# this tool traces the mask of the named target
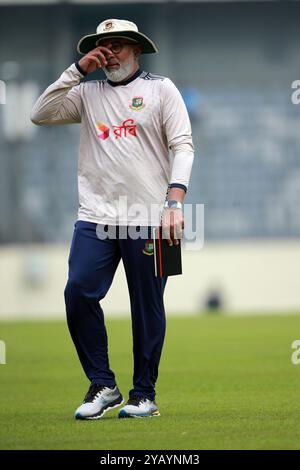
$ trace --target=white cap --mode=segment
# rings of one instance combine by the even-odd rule
[[[85,54],[96,47],[99,40],[109,37],[120,37],[130,39],[137,42],[141,47],[141,53],[154,53],[158,52],[156,45],[144,34],[138,31],[137,25],[131,21],[118,19],[109,19],[100,23],[98,26],[95,34],[86,35],[79,40],[77,47],[78,53]]]

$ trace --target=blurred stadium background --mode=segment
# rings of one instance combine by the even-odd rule
[[[67,275],[67,259],[77,208],[77,185],[76,172],[80,126],[46,127],[38,128],[30,122],[29,113],[38,95],[78,58],[75,45],[82,35],[93,32],[100,21],[107,18],[125,18],[133,21],[159,45],[160,54],[142,58],[142,67],[154,73],[170,77],[182,92],[190,113],[196,154],[190,188],[185,202],[205,204],[205,244],[201,251],[183,251],[184,277],[170,278],[166,291],[166,307],[169,314],[197,314],[208,309],[233,313],[284,313],[300,311],[300,131],[300,107],[291,103],[291,83],[299,77],[300,32],[299,28],[300,6],[299,2],[271,1],[230,2],[226,1],[156,1],[148,2],[82,1],[0,0],[0,78],[6,86],[6,104],[0,104],[0,319],[43,318],[64,318],[63,292]],[[129,301],[123,269],[120,264],[115,281],[103,305],[107,316],[129,315]],[[102,78],[101,71],[88,78]]]

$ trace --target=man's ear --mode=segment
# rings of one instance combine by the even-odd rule
[[[136,46],[133,51],[134,53],[134,57],[137,58],[141,55],[141,48],[140,46]]]

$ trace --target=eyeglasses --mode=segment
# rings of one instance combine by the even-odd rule
[[[110,44],[110,47],[108,47],[112,52],[114,54],[119,54],[123,49],[125,45],[134,45],[138,43],[130,42],[114,42]],[[97,41],[96,45],[98,46],[102,46],[101,45],[100,41]]]

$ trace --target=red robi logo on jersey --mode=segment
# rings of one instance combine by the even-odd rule
[[[123,136],[126,137],[127,137],[127,133],[132,136],[136,137],[136,126],[133,119],[128,119],[124,121],[121,126],[113,126],[115,137],[116,139]]]
[[[137,127],[133,119],[126,119],[121,125],[117,126],[111,126],[113,127],[113,131],[116,139],[124,137],[126,138],[130,136],[132,136],[136,137],[136,131]],[[103,122],[97,122],[97,130],[101,132],[96,133],[101,140],[106,140],[109,136],[110,130]]]
[[[103,140],[107,139],[109,136],[110,129],[103,123],[101,122],[97,122],[97,126],[98,130],[102,133],[98,133],[98,137]]]

